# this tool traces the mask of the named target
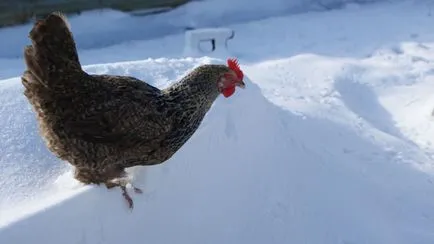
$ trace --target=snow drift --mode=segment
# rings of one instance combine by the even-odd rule
[[[195,28],[214,27],[247,21],[252,21],[279,15],[302,13],[302,12],[331,10],[347,6],[357,6],[361,4],[389,2],[400,2],[405,0],[314,0],[310,1],[302,0],[270,0],[266,1],[258,0],[207,0],[203,1],[194,1],[168,12],[154,15],[142,16],[131,16],[130,14],[108,9],[86,11],[78,15],[73,15],[69,18],[79,50],[100,48],[134,40],[144,40],[158,38],[168,35],[183,33],[186,28]],[[22,56],[22,47],[28,44],[27,35],[33,23],[29,23],[21,26],[8,28],[0,28],[0,58],[16,58]]]
[[[21,85],[17,78],[0,83],[0,111],[2,118],[0,122],[0,176],[0,243],[131,243],[372,243],[431,243],[434,239],[434,190],[428,176],[401,163],[384,146],[365,137],[349,126],[329,119],[294,113],[269,101],[254,82],[246,80],[247,89],[238,91],[231,99],[219,98],[196,133],[174,157],[164,164],[150,167],[137,167],[130,170],[135,177],[136,185],[146,192],[142,195],[132,195],[135,202],[134,211],[129,211],[118,189],[108,190],[103,187],[81,186],[72,179],[69,167],[49,154],[37,135],[34,117],[22,94]],[[223,61],[208,58],[172,60],[165,59],[87,66],[86,70],[92,73],[110,73],[136,76],[159,87],[166,87],[198,64]],[[288,61],[269,66],[288,66]],[[343,85],[340,92],[345,93]]]

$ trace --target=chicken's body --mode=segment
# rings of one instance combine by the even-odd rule
[[[27,68],[22,77],[26,96],[36,112],[41,135],[45,139],[47,147],[57,156],[75,166],[75,178],[84,183],[106,184],[108,187],[121,186],[127,199],[125,188],[125,168],[140,165],[153,165],[161,163],[170,158],[194,133],[220,92],[215,82],[207,82],[207,80],[217,80],[223,72],[228,72],[228,67],[223,65],[205,65],[198,67],[180,81],[165,90],[161,90],[133,77],[106,75],[90,75],[83,71],[80,65],[74,41],[68,25],[64,17],[59,14],[51,14],[45,19],[37,22],[30,33],[32,45],[25,48],[25,57]]]

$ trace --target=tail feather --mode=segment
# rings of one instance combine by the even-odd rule
[[[62,82],[63,73],[67,72],[72,73],[77,71],[81,71],[81,67],[78,56],[74,39],[70,29],[70,26],[66,18],[63,14],[57,12],[51,14],[44,19],[37,21],[30,32],[29,36],[33,44],[25,47],[24,53],[24,57],[27,69],[32,75],[29,82],[37,82],[48,88],[60,85],[55,83]]]
[[[25,47],[24,56],[24,57],[26,64],[28,70],[23,74],[22,78],[28,83],[34,80],[40,83],[46,87],[47,88],[49,87],[48,86],[42,78],[46,76],[44,71],[41,67],[37,61],[35,57],[35,52],[33,46],[29,45]],[[30,86],[23,83],[28,90]]]

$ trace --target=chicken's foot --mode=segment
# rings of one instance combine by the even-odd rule
[[[115,178],[117,179],[113,179],[105,183],[107,188],[111,189],[110,188],[118,186],[121,188],[123,196],[128,203],[130,209],[132,209],[134,206],[133,200],[132,199],[127,191],[126,187],[129,183],[130,184],[134,191],[134,192],[140,194],[144,192],[141,189],[134,186],[133,186],[128,178]]]

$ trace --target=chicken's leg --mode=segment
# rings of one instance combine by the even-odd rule
[[[122,194],[129,205],[129,208],[132,209],[134,204],[132,199],[128,193],[126,187],[129,183],[131,185],[134,190],[134,192],[140,194],[144,192],[140,189],[132,185],[129,179],[127,178],[115,178],[105,183],[106,187],[109,189],[113,187],[119,186],[121,188],[122,192]]]

